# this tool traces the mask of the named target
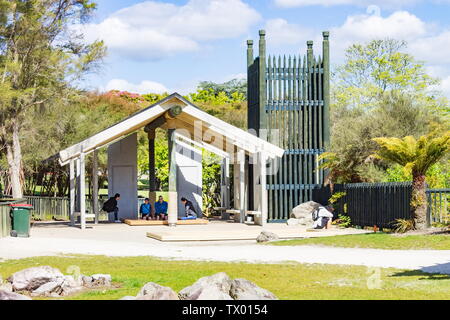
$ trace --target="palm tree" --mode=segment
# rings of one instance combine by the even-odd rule
[[[385,137],[373,139],[380,147],[375,156],[381,159],[399,164],[404,167],[405,171],[412,174],[412,192],[411,207],[414,219],[414,225],[416,229],[425,229],[427,226],[427,217],[426,184],[425,177],[429,168],[443,158],[450,149],[450,130],[442,135],[439,136],[435,133],[423,136],[416,140],[413,136],[408,136],[402,139],[396,138],[387,138]]]

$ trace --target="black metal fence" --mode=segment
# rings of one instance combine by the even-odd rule
[[[398,183],[363,183],[339,185],[334,185],[334,192],[344,192],[345,196],[339,199],[339,201],[335,204],[336,214],[345,214],[351,218],[352,224],[359,226],[377,226],[383,228],[391,228],[396,219],[412,219],[410,206],[412,186],[410,182],[400,182]],[[329,201],[331,194],[329,187],[325,187],[313,191],[313,200],[320,203],[325,204]]]

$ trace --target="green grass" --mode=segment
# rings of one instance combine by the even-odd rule
[[[369,234],[347,235],[293,240],[281,241],[269,243],[272,245],[287,246],[310,245],[316,245],[351,248],[370,248],[394,250],[398,249],[411,250],[427,249],[440,250],[450,250],[450,235],[408,235],[400,236],[383,233],[371,233]]]
[[[393,269],[376,269],[372,270],[362,266],[312,265],[286,262],[282,264],[257,264],[179,261],[163,260],[147,257],[115,257],[93,256],[60,256],[58,257],[41,257],[0,262],[0,275],[4,280],[13,273],[28,267],[47,265],[58,268],[65,274],[70,266],[78,266],[83,274],[108,273],[112,275],[115,287],[110,290],[94,290],[66,298],[75,300],[88,299],[98,300],[117,299],[127,295],[136,295],[141,287],[146,283],[152,281],[162,285],[172,287],[176,292],[190,285],[201,277],[210,275],[220,272],[225,272],[233,278],[245,278],[271,291],[281,299],[438,299],[449,299],[450,279],[449,275],[436,275],[426,274],[419,271],[409,271]],[[379,271],[381,283],[377,289],[368,289],[368,282],[373,283],[368,279]]]

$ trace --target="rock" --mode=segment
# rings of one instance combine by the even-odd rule
[[[291,226],[295,226],[300,224],[300,219],[292,218],[287,221],[287,225]]]
[[[292,218],[300,219],[300,224],[305,225],[313,225],[312,214],[319,206],[322,206],[320,204],[313,201],[308,201],[310,202],[303,203],[293,209],[291,215]]]
[[[78,280],[75,280],[75,278],[71,276],[65,276],[64,281],[61,287],[62,289],[61,295],[67,296],[78,292],[83,290],[82,283],[82,278],[78,276]]]
[[[20,294],[15,293],[2,290],[0,290],[0,301],[11,300],[32,300],[31,298]]]
[[[64,278],[64,276],[58,269],[47,266],[42,266],[38,267],[35,267],[22,270],[13,274],[8,280],[12,285],[14,291],[33,291],[37,289],[43,285],[49,282],[54,282]]]
[[[111,286],[111,282],[112,280],[111,275],[107,274],[95,274],[91,276],[92,280],[91,286]]]
[[[142,287],[140,291],[136,297],[136,300],[179,300],[177,293],[171,289],[172,288],[162,286],[152,282],[149,282]]]
[[[125,296],[120,299],[118,300],[136,300],[136,298],[132,296]]]
[[[59,295],[62,291],[62,286],[64,282],[64,278],[57,279],[59,280],[48,282],[46,283],[41,286],[33,291],[32,290],[31,296],[49,296],[53,293],[55,293]]]
[[[248,280],[244,279],[235,279],[232,283],[230,291],[230,295],[233,299],[238,300],[278,300],[274,294],[267,290],[261,288],[252,282]]]
[[[262,231],[260,235],[257,237],[256,241],[260,243],[263,242],[267,242],[277,240],[279,239],[278,235],[275,234],[271,232],[267,231]]]
[[[81,282],[82,286],[89,287],[92,285],[93,279],[94,278],[87,276],[83,275],[79,278],[81,278]]]
[[[196,282],[192,285],[183,289],[179,292],[179,296],[181,300],[209,300],[207,299],[216,300],[233,300],[229,294],[231,286],[232,281],[227,274],[222,272],[211,276],[201,278]]]
[[[11,283],[7,282],[0,284],[0,291],[13,292],[13,288]]]

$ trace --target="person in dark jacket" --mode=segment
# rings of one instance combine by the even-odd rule
[[[103,210],[108,213],[108,214],[113,212],[114,214],[114,218],[116,223],[120,223],[121,222],[118,218],[119,209],[118,206],[118,202],[120,199],[120,194],[116,193],[114,197],[109,198],[104,204],[102,210]]]
[[[193,204],[192,203],[192,202],[183,197],[182,199],[181,197],[181,202],[184,204],[185,208],[185,217],[188,219],[195,219],[197,218],[197,214]]]

